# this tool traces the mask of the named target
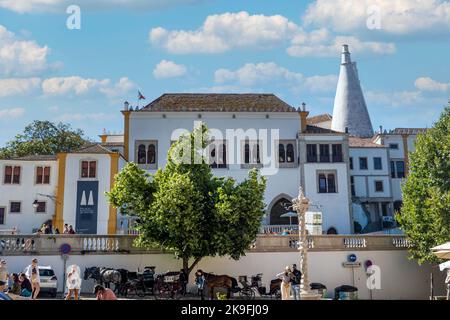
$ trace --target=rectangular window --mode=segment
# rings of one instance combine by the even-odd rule
[[[398,143],[390,143],[389,146],[390,150],[391,149],[397,150],[399,147]]]
[[[97,161],[82,161],[81,164],[81,178],[96,178],[97,168]]]
[[[396,161],[396,164],[397,178],[404,178],[405,176],[405,168],[404,161]]]
[[[390,161],[391,174],[391,178],[395,178],[396,177],[395,168],[395,163],[394,161]]]
[[[37,167],[36,168],[36,184],[49,184],[50,182],[50,167],[46,166],[47,167],[39,166]]]
[[[360,157],[359,160],[359,169],[362,170],[367,170],[368,168],[367,158],[365,157]]]
[[[327,144],[320,144],[320,162],[330,162],[330,152],[329,145]]]
[[[5,166],[4,173],[4,184],[20,184],[21,168],[20,166]]]
[[[5,217],[6,219],[5,215],[6,209],[4,207],[0,207],[0,225],[4,225],[5,223]]]
[[[10,204],[10,208],[9,212],[12,213],[21,213],[21,202],[19,201],[11,201]]]
[[[377,170],[382,170],[382,158],[380,157],[375,157],[373,158],[374,164],[374,169]]]
[[[353,170],[353,157],[350,157],[349,160],[350,170]]]
[[[317,145],[315,144],[307,144],[307,162],[317,162]]]
[[[355,190],[354,177],[352,176],[350,177],[351,187],[351,195],[354,196],[355,196]]]
[[[342,146],[341,144],[333,144],[332,147],[332,158],[333,162],[341,162],[343,161]]]
[[[46,213],[46,202],[44,201],[38,201],[37,203],[37,207],[35,209],[35,213]]]
[[[318,176],[318,192],[321,193],[335,193],[337,192],[336,187],[336,175],[333,173],[329,173],[323,172],[325,173],[319,173]]]
[[[211,168],[227,168],[227,148],[226,141],[214,141],[210,143],[208,147],[208,151],[210,156],[209,160],[209,164]]]
[[[375,192],[383,192],[383,181],[375,181]]]

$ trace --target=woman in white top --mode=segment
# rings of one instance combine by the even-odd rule
[[[32,286],[32,300],[36,299],[40,291],[40,277],[39,272],[38,261],[37,259],[33,259],[31,265],[28,266],[25,272],[25,273],[30,281]]]
[[[290,300],[291,287],[292,273],[289,266],[286,266],[284,272],[277,274],[277,278],[281,279],[282,281],[280,287],[281,285],[281,294],[282,300]]]
[[[74,299],[77,300],[79,299],[79,293],[81,285],[81,281],[80,270],[79,266],[75,265],[72,265],[67,268],[67,279],[66,283],[68,291],[68,293],[65,298],[65,300],[69,300],[71,298],[72,294],[74,295]]]

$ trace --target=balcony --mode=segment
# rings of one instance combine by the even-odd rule
[[[140,248],[133,245],[136,235],[39,235],[0,235],[0,255],[5,256],[38,255],[61,255],[60,249],[62,244],[69,244],[71,248],[70,255],[101,254],[152,254],[171,253],[157,247],[146,249]],[[360,250],[364,251],[379,250],[406,250],[410,245],[406,237],[397,235],[322,235],[320,236],[308,236],[308,246],[311,251],[345,251],[350,250],[355,251]],[[292,235],[284,236],[280,235],[258,235],[254,244],[249,248],[249,252],[298,252],[298,235]]]

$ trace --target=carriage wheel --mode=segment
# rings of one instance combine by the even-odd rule
[[[281,299],[281,290],[282,289],[278,288],[274,290],[271,296],[275,298],[276,299]]]
[[[248,300],[252,299],[252,293],[254,299],[254,293],[252,289],[250,288],[244,288],[239,292],[239,296],[243,299]]]
[[[139,294],[137,294],[137,290],[135,285],[127,284],[129,285],[125,285],[122,292],[123,296],[130,299],[135,297]]]

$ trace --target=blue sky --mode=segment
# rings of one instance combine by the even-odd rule
[[[332,112],[336,81],[339,70],[340,44],[349,43],[352,59],[358,63],[359,73],[374,128],[417,127],[431,126],[450,99],[450,2],[441,0],[396,0],[359,0],[273,1],[129,0],[125,6],[121,0],[86,1],[49,0],[44,4],[37,0],[0,0],[0,146],[10,139],[34,119],[70,122],[73,127],[84,129],[88,136],[95,138],[105,128],[112,131],[122,131],[121,107],[125,99],[136,105],[138,88],[146,97],[146,104],[166,92],[273,92],[293,106],[306,102],[312,115]],[[74,3],[81,9],[81,30],[68,30],[66,8]]]

